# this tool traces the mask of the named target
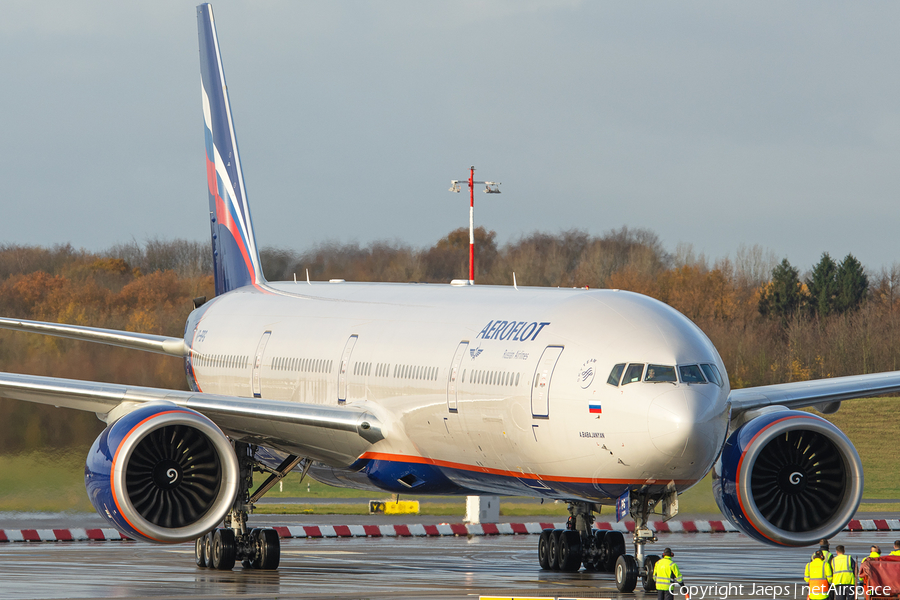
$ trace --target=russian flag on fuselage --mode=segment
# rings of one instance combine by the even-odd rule
[[[601,406],[601,402],[591,401],[589,403],[589,412],[592,413],[602,413]]]

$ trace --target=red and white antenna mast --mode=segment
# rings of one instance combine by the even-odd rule
[[[474,282],[474,187],[477,183],[485,185],[484,193],[500,193],[499,186],[500,182],[480,181],[474,181],[474,175],[475,167],[471,166],[468,181],[468,185],[470,192],[470,205],[469,218],[470,240],[469,255],[469,275],[468,284],[473,286]],[[459,180],[452,180],[450,189],[449,191],[458,193],[461,189]]]

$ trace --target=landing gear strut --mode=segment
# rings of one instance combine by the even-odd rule
[[[254,459],[255,447],[241,442],[233,442],[240,466],[240,480],[238,493],[231,511],[224,519],[224,528],[217,528],[195,541],[195,559],[198,567],[230,571],[239,560],[244,568],[270,570],[277,569],[280,562],[280,537],[273,528],[256,528],[248,530],[247,523],[248,517],[257,501],[301,462],[302,458],[290,455],[274,471]],[[254,471],[271,473],[269,477],[251,497],[250,492],[252,488]],[[307,461],[302,475],[305,476],[311,461]]]
[[[650,592],[655,591],[654,568],[660,556],[654,555],[644,555],[644,543],[659,541],[649,527],[649,518],[657,504],[662,504],[664,519],[672,518],[677,512],[677,492],[673,482],[670,483],[662,498],[652,498],[647,492],[642,492],[631,498],[630,513],[635,522],[635,527],[633,535],[634,555],[623,554],[617,558],[615,566],[615,577],[617,589],[621,592],[630,592],[634,590],[639,578],[644,590]]]

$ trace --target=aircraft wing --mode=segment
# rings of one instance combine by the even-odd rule
[[[900,371],[812,380],[732,390],[729,396],[733,411],[738,412],[774,405],[784,406],[788,408],[820,407],[825,409],[826,405],[847,400],[900,392]]]
[[[96,342],[139,350],[152,352],[180,357],[184,357],[187,352],[183,339],[172,337],[82,326],[7,318],[0,317],[0,328],[62,337],[84,341]]]
[[[126,412],[128,407],[150,402],[165,402],[197,411],[214,421],[226,434],[237,440],[282,450],[300,456],[307,456],[334,466],[349,466],[374,443],[384,438],[384,421],[362,406],[330,407],[326,406],[145,387],[37,376],[0,373],[0,396],[8,398],[94,412],[104,421],[111,422]]]

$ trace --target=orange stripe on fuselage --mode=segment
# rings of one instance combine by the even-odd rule
[[[420,464],[425,464],[435,466],[502,476],[543,481],[551,481],[571,483],[606,484],[622,484],[626,485],[637,484],[643,485],[647,483],[647,479],[609,479],[542,475],[477,466],[416,456],[375,452],[366,452],[359,457],[360,459],[379,460]],[[690,480],[675,480],[675,484],[689,484],[694,482]]]

